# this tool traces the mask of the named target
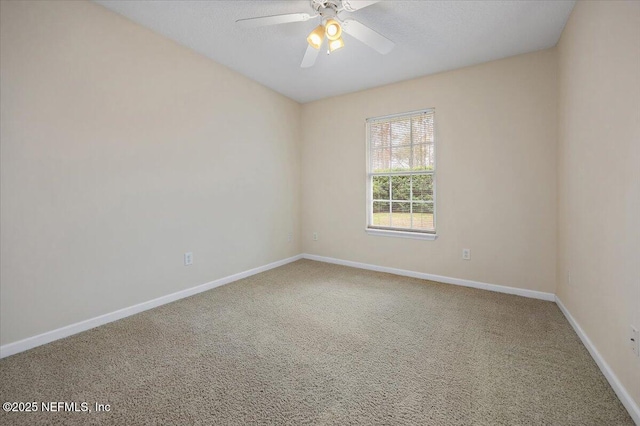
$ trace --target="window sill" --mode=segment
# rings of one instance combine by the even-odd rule
[[[435,234],[425,233],[411,232],[382,229],[366,228],[365,230],[368,235],[402,238],[424,240],[436,240],[438,236]]]

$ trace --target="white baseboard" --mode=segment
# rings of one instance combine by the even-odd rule
[[[363,263],[327,257],[309,254],[303,254],[302,257],[306,259],[358,268],[404,276],[434,281],[444,283],[487,290],[502,293],[510,294],[549,301],[555,301],[555,294],[525,289],[511,287],[468,280],[406,270]]]
[[[60,339],[145,311],[168,303],[194,295],[232,282],[302,259],[302,255],[297,255],[292,257],[218,279],[198,286],[183,290],[151,300],[96,317],[47,332],[15,342],[0,346],[0,359]]]
[[[600,354],[589,338],[561,301],[556,295],[555,299],[556,303],[583,343],[622,403],[625,407],[636,424],[640,426],[640,409],[633,399],[619,380],[613,371]]]

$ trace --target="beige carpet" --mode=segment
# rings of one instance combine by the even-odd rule
[[[0,424],[296,424],[544,425],[611,425],[634,424],[564,317],[554,303],[303,260],[14,356],[0,360],[0,393],[2,401],[65,401],[110,403],[110,413],[0,413]]]

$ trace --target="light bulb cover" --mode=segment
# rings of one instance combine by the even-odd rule
[[[310,46],[316,49],[320,49],[322,44],[325,33],[325,28],[322,24],[317,27],[308,35],[307,40]]]
[[[336,40],[340,38],[342,32],[342,28],[338,21],[334,19],[329,19],[325,25],[325,31],[326,35],[329,40]]]
[[[332,52],[343,47],[344,47],[344,42],[342,38],[341,37],[335,40],[330,40],[329,43],[329,48],[330,52]]]

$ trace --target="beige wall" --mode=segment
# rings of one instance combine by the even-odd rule
[[[0,332],[2,345],[300,253],[298,241],[287,243],[287,231],[298,233],[299,199],[299,105],[223,67],[90,2],[0,2],[1,144],[1,243]],[[195,265],[183,267],[183,253],[193,251]]]
[[[635,357],[628,345],[630,324],[640,327],[640,2],[606,2],[577,2],[559,43],[559,158],[558,162],[559,194],[558,295],[636,402],[640,404],[640,358]]]
[[[545,292],[555,292],[556,230],[556,148],[557,134],[556,59],[555,50],[547,50],[341,96],[303,105],[302,188],[302,232],[303,250],[307,253]],[[426,241],[366,235],[366,207],[365,118],[428,108],[436,108],[437,166],[437,241]],[[461,260],[462,248],[471,248],[471,261]],[[319,241],[312,241],[312,232],[318,232]]]

